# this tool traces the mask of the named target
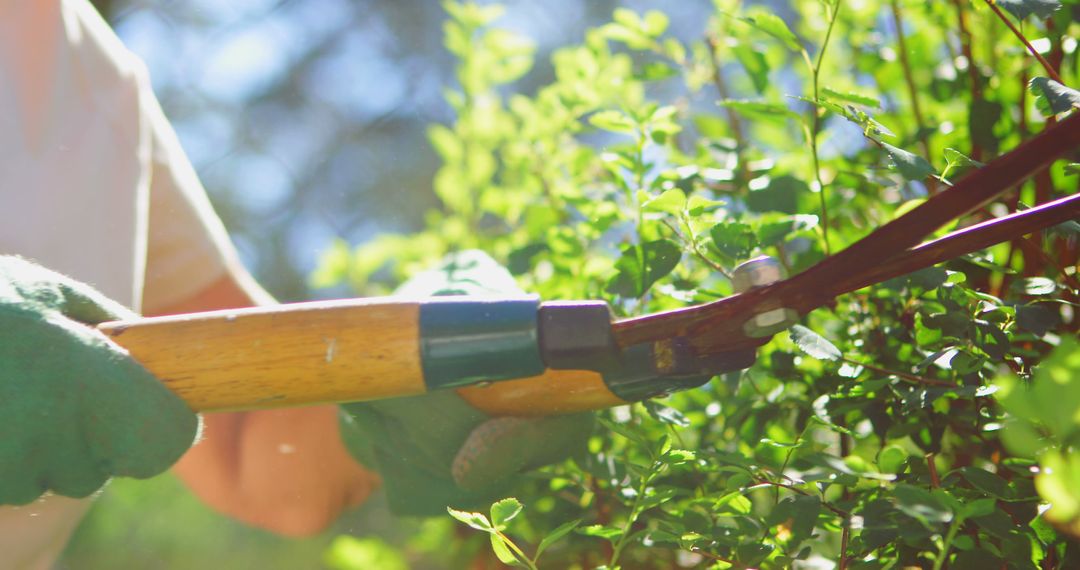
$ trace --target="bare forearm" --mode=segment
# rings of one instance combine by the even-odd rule
[[[315,406],[271,411],[205,414],[201,441],[188,452],[176,467],[176,471],[194,493],[213,508],[247,523],[286,535],[299,536],[316,533],[331,523],[343,510],[364,500],[377,483],[377,479],[351,460],[338,435],[336,406]],[[226,275],[190,298],[156,312],[161,315],[250,306],[272,303],[272,298],[244,273],[237,277]]]

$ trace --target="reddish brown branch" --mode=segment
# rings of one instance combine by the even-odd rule
[[[986,3],[997,16],[1024,45],[1028,50],[1039,62],[1050,77],[1050,78],[1059,83],[1063,83],[1057,72],[1051,64],[1039,54],[1037,50],[1033,47],[1024,35],[1008,18],[997,4],[991,0],[984,0]]]
[[[973,56],[971,35],[968,28],[962,0],[953,0],[957,19],[957,23],[961,45],[961,52],[967,62],[967,70],[970,84],[971,98],[971,108],[979,108],[983,99],[982,92],[981,79]],[[976,161],[982,161],[983,150],[977,141],[972,140],[972,146],[970,150],[971,158]]]

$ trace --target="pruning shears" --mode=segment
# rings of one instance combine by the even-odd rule
[[[833,256],[786,280],[776,262],[763,257],[738,266],[732,276],[737,294],[711,303],[616,321],[604,301],[542,302],[535,298],[446,297],[411,301],[392,297],[303,303],[109,322],[98,327],[197,411],[236,410],[387,398],[452,388],[476,407],[492,415],[550,415],[611,407],[701,385],[717,373],[747,368],[754,362],[756,348],[804,315],[842,295],[985,247],[1080,217],[1080,193],[973,225],[925,243],[920,242],[946,223],[972,212],[1065,154],[1080,149],[1080,112],[1054,125]]]

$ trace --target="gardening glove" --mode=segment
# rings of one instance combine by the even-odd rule
[[[593,413],[587,413],[543,418],[491,417],[471,406],[453,391],[441,391],[420,396],[342,405],[342,435],[348,449],[361,464],[379,470],[391,509],[399,515],[426,516],[444,514],[446,506],[465,507],[478,506],[507,494],[524,471],[560,461],[584,451],[593,426]],[[478,251],[467,251],[447,257],[437,269],[418,275],[398,289],[398,294],[407,296],[521,294],[512,276],[487,255]]]
[[[17,257],[0,255],[0,419],[0,504],[26,504],[48,491],[71,497],[85,497],[98,490],[111,476],[150,477],[167,469],[192,445],[198,426],[197,415],[119,347],[89,326],[103,321],[135,317],[134,313],[86,285]]]

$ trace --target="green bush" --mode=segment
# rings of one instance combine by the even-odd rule
[[[458,86],[446,94],[457,121],[429,128],[430,141],[444,161],[433,186],[444,207],[427,214],[427,229],[412,236],[387,235],[357,247],[341,242],[326,252],[312,282],[322,287],[347,282],[361,294],[382,294],[449,251],[480,247],[507,265],[523,287],[548,299],[605,299],[624,317],[708,302],[732,294],[728,277],[735,264],[761,254],[773,255],[794,275],[842,248],[1044,128],[1051,115],[1072,112],[1080,94],[1062,85],[1077,80],[1077,3],[1042,0],[919,2],[790,1],[778,12],[732,0],[717,0],[705,37],[688,44],[665,35],[669,20],[661,11],[616,10],[610,23],[588,31],[581,44],[558,49],[551,58],[554,79],[527,96],[510,88],[533,67],[531,42],[496,26],[500,6],[447,2],[446,47],[457,59]],[[489,535],[497,558],[520,565],[558,568],[785,567],[1064,568],[1080,564],[1071,534],[1080,527],[1080,455],[1074,449],[1080,429],[1080,367],[1076,358],[1078,224],[1069,222],[1043,234],[1010,242],[838,298],[759,350],[756,366],[664,400],[604,412],[587,456],[542,471],[513,499],[493,505],[491,516],[459,511],[451,514]],[[1058,163],[968,221],[1077,191],[1077,165]],[[1029,38],[1042,63],[1024,47]]]

